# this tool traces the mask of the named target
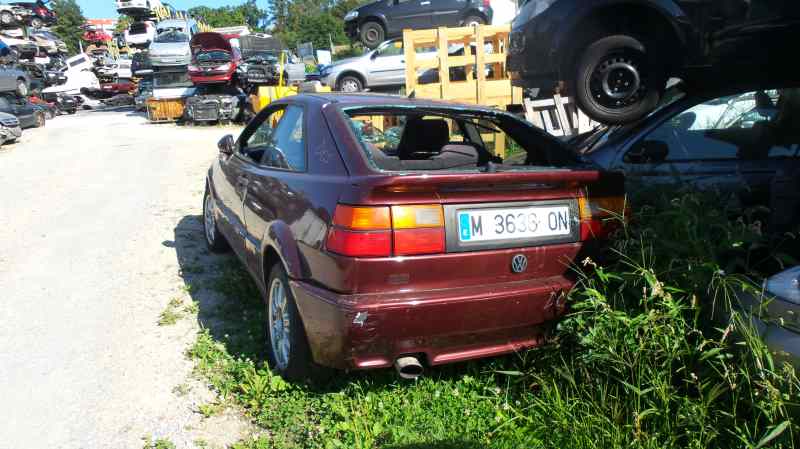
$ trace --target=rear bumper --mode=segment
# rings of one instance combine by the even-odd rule
[[[510,353],[540,345],[543,341],[550,322],[562,315],[565,309],[564,294],[575,284],[563,275],[548,278],[417,292],[342,295],[299,281],[292,281],[291,285],[305,328],[315,361],[322,365],[343,369],[364,369],[390,367],[398,357],[407,354],[423,354],[429,365],[436,365]]]

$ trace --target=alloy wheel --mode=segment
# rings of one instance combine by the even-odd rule
[[[284,283],[280,278],[275,278],[272,282],[270,289],[269,296],[268,314],[269,318],[269,334],[272,353],[276,364],[276,368],[280,370],[284,370],[288,368],[291,348],[291,330],[286,288]]]
[[[213,200],[210,194],[206,196],[204,211],[204,225],[206,238],[209,244],[213,244],[216,236],[215,233],[215,229],[214,204]]]
[[[359,86],[357,81],[353,79],[349,78],[343,81],[341,85],[341,91],[344,92],[359,92],[360,90],[360,86]]]

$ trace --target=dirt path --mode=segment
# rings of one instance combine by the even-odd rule
[[[193,447],[196,439],[212,442],[214,446],[237,441],[248,426],[229,414],[206,421],[196,411],[198,405],[214,398],[200,382],[189,380],[192,364],[183,354],[199,327],[194,319],[185,319],[172,326],[158,326],[159,315],[172,298],[186,298],[174,246],[176,224],[200,214],[205,171],[216,154],[216,141],[223,135],[237,130],[221,128],[182,128],[171,125],[149,125],[142,117],[126,112],[94,112],[56,118],[43,129],[26,131],[20,143],[0,148],[0,377],[0,448],[142,448],[142,436],[170,439],[179,447]]]

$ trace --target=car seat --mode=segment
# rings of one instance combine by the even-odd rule
[[[427,159],[440,153],[443,147],[449,143],[450,135],[450,131],[447,121],[442,119],[429,119],[425,120],[420,117],[408,118],[405,126],[398,146],[397,153],[400,160],[416,160]]]

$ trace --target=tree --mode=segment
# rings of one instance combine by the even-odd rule
[[[120,15],[116,26],[115,31],[119,33],[124,33],[128,28],[133,21],[133,19],[126,15]]]
[[[227,6],[216,8],[211,8],[204,6],[195,7],[188,10],[189,14],[195,17],[202,19],[205,23],[214,28],[246,25],[255,31],[262,31],[267,17],[267,12],[259,8],[254,0],[249,0],[242,4],[237,6]]]
[[[75,0],[53,0],[51,6],[57,17],[57,22],[51,29],[67,44],[70,54],[76,54],[79,50],[83,31],[81,27],[87,22],[80,7]]]

